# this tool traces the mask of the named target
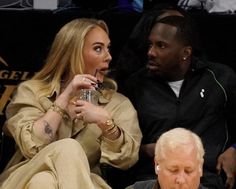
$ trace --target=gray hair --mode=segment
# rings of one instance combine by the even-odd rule
[[[203,163],[204,159],[203,158],[205,152],[203,146],[202,142],[199,136],[191,131],[184,128],[174,128],[162,134],[157,141],[155,149],[155,160],[158,161],[165,158],[166,154],[165,154],[168,149],[174,149],[179,146],[186,145],[192,145],[197,151],[197,157],[200,163]]]

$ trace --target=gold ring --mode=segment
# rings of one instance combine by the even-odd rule
[[[77,113],[79,114],[76,114],[76,118],[80,120],[83,120],[84,118],[82,114],[81,113]]]
[[[72,120],[74,121],[72,122],[77,123],[78,122],[78,118],[76,118]]]

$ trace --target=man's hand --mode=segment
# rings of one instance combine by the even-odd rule
[[[232,189],[234,185],[235,181],[236,171],[236,150],[232,147],[230,147],[223,153],[218,157],[218,161],[216,169],[217,169],[219,175],[222,169],[225,173],[227,178],[226,181],[225,185],[227,189]]]
[[[146,157],[153,158],[155,154],[155,143],[151,143],[149,144],[141,145],[140,151],[140,155],[144,157]]]

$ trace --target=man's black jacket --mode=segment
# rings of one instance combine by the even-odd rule
[[[226,65],[203,61],[194,58],[192,62],[189,70],[186,75],[180,91],[180,94],[178,98],[165,80],[155,75],[149,73],[147,69],[145,68],[132,75],[126,83],[125,90],[125,95],[130,98],[138,112],[140,124],[143,135],[143,144],[154,143],[162,133],[176,127],[183,127],[192,130],[200,136],[203,142],[206,153],[205,156],[204,169],[216,174],[216,165],[218,156],[230,145],[235,142],[236,132],[236,76],[233,70]],[[137,174],[141,175],[151,175],[155,176],[153,162],[153,158],[145,158],[141,156],[138,165],[138,170]]]

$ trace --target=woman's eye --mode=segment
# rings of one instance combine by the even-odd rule
[[[100,47],[96,47],[94,48],[96,52],[101,52],[102,48]]]

